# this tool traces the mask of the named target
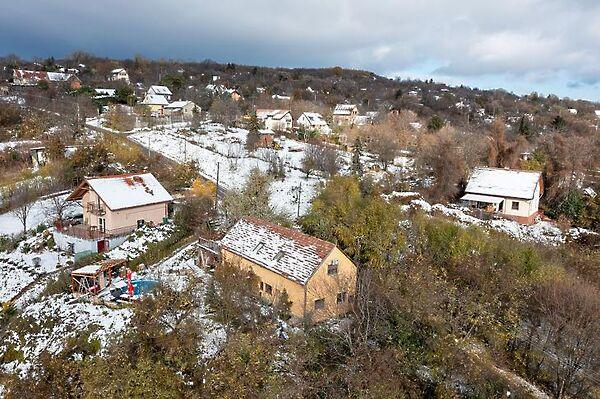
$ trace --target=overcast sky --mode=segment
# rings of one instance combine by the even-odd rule
[[[24,57],[64,56],[75,50],[83,50],[107,57],[129,58],[138,53],[151,58],[194,60],[212,59],[217,61],[269,66],[340,66],[365,69],[389,76],[431,78],[451,84],[465,84],[482,88],[502,87],[520,94],[535,91],[598,101],[600,97],[600,0],[507,0],[501,1],[463,0],[215,0],[0,0],[0,55],[15,53]]]

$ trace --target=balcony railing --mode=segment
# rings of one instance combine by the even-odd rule
[[[106,214],[106,210],[104,206],[96,203],[91,202],[87,202],[87,209],[89,213],[99,216],[105,215]]]
[[[78,225],[56,226],[56,231],[77,238],[89,240],[96,240],[109,238],[127,235],[135,230],[137,226],[131,226],[102,231],[95,226],[91,226],[83,224]]]

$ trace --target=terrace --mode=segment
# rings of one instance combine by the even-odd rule
[[[91,226],[83,224],[77,224],[79,225],[56,226],[56,231],[77,238],[88,240],[97,240],[126,235],[134,231],[137,227],[131,226],[109,230],[100,230],[95,226]]]

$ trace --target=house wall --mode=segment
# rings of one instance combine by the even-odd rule
[[[306,300],[306,316],[311,318],[311,320],[316,322],[331,318],[337,317],[347,312],[350,307],[350,302],[355,293],[357,277],[357,269],[353,262],[336,247],[324,261],[321,266],[313,275],[308,282],[306,286],[307,295]],[[328,275],[328,265],[335,260],[339,262],[337,275]],[[322,309],[315,309],[315,301],[319,299],[325,299],[325,307]],[[346,292],[346,301],[337,305],[337,295],[342,292]]]
[[[518,199],[512,198],[504,198],[504,207],[502,213],[508,216],[513,216],[523,218],[528,218],[538,213],[540,194],[540,185],[538,184],[534,193],[533,199],[529,200]],[[512,202],[519,202],[519,210],[513,210],[512,208]]]
[[[329,318],[336,317],[347,312],[350,304],[350,298],[354,296],[357,276],[356,266],[336,247],[309,280],[305,287],[272,271],[254,263],[227,250],[222,248],[222,260],[237,266],[244,270],[250,270],[257,276],[260,281],[273,287],[273,295],[261,290],[261,296],[270,303],[274,302],[285,289],[292,304],[290,308],[292,316],[299,318],[310,317],[312,321],[318,322]],[[327,274],[328,266],[334,259],[338,260],[338,274],[333,276]],[[314,310],[316,299],[325,299],[325,308]],[[337,304],[337,295],[342,292],[347,292],[345,303]]]
[[[72,245],[73,253],[76,254],[83,252],[97,253],[97,245],[98,240],[84,239],[71,236],[54,230],[53,234],[53,238],[58,248],[59,248],[63,251],[69,251]],[[118,237],[113,237],[108,239],[108,245],[106,249],[109,250],[117,247],[123,243],[126,240],[127,236],[122,236]]]
[[[274,131],[283,131],[292,129],[292,124],[293,120],[290,114],[287,114],[283,119],[277,120],[270,118],[265,119],[264,123],[266,129],[270,129]]]
[[[271,295],[261,290],[261,296],[267,301],[271,303],[275,301],[280,294],[285,290],[287,292],[289,299],[292,303],[290,309],[292,315],[299,318],[304,317],[304,287],[300,284],[287,279],[282,276],[233,253],[225,249],[222,249],[222,261],[239,267],[243,270],[250,270],[257,276],[260,281],[273,287],[273,294]]]
[[[168,205],[165,203],[142,206],[120,210],[112,211],[106,205],[97,195],[93,190],[89,190],[82,198],[84,224],[99,227],[98,218],[103,217],[106,222],[106,230],[111,230],[129,227],[137,227],[137,220],[143,220],[147,223],[162,224],[164,217],[168,216]],[[96,204],[99,202],[104,208],[106,212],[103,216],[94,215],[88,211],[87,207],[88,201]]]

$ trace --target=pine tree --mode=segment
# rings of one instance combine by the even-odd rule
[[[430,131],[437,131],[444,127],[445,123],[443,119],[437,115],[433,115],[429,122],[427,126]]]
[[[519,130],[519,134],[524,136],[529,139],[531,138],[532,132],[530,127],[524,116],[522,116],[520,120],[519,127],[518,132]]]
[[[363,149],[362,142],[359,137],[357,137],[354,144],[353,148],[352,159],[352,172],[361,178],[363,174],[363,168],[360,159],[361,158]]]

